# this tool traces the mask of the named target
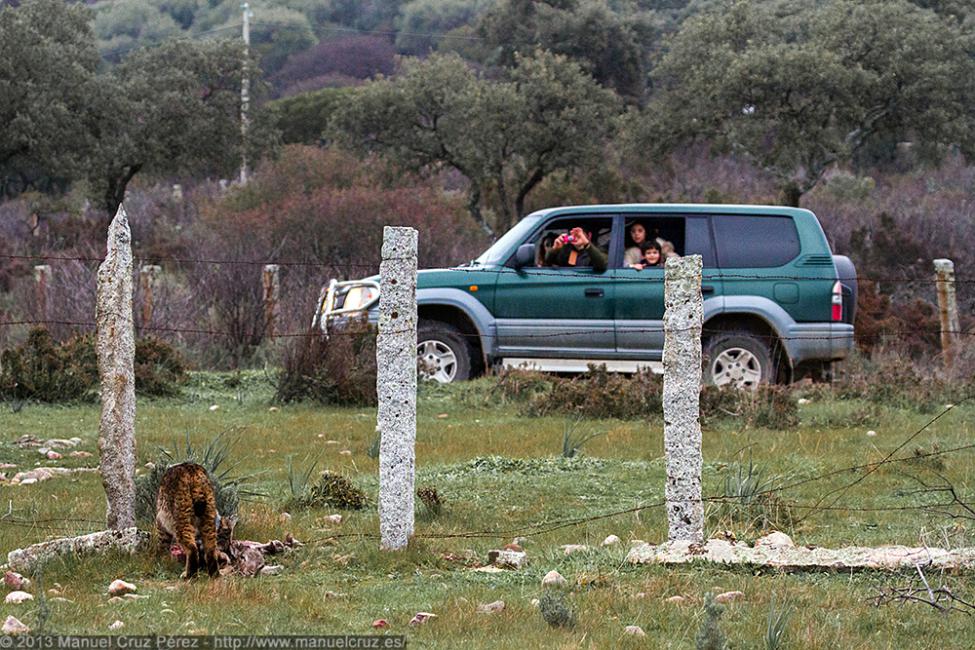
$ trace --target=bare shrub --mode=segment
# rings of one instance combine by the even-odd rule
[[[347,326],[328,337],[311,329],[307,336],[295,337],[285,349],[282,369],[279,375],[275,399],[281,402],[287,402],[308,399],[324,404],[341,404],[367,406],[377,404],[376,385],[376,329],[362,321],[351,321]]]

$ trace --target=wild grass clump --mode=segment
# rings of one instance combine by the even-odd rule
[[[292,508],[302,508],[331,507],[348,510],[361,510],[369,504],[369,500],[366,494],[345,477],[329,471],[323,471],[316,483],[308,485],[306,476],[304,486],[295,494],[295,486],[292,487],[292,497],[288,505]]]
[[[439,492],[435,486],[421,486],[416,493],[428,517],[436,517],[442,514],[446,501],[444,497]]]
[[[552,627],[558,627],[569,628],[574,627],[576,620],[575,613],[568,603],[565,594],[560,592],[549,589],[542,594],[539,604],[539,609],[542,617],[545,622]]]
[[[278,377],[275,400],[284,403],[308,399],[327,405],[373,406],[377,403],[376,386],[376,329],[364,321],[354,319],[340,329],[332,332],[327,337],[316,330],[309,332],[307,336],[296,337],[285,351],[282,370]]]
[[[0,355],[0,397],[18,400],[32,400],[51,403],[95,400],[99,386],[98,363],[94,335],[76,335],[62,342],[57,342],[46,328],[33,328],[21,347],[5,350]],[[187,377],[185,364],[175,349],[159,339],[147,338],[136,341],[134,368],[136,393],[147,396],[170,396],[178,394]]]
[[[721,528],[735,527],[741,530],[756,532],[771,530],[788,530],[794,522],[794,515],[788,502],[778,495],[776,487],[782,482],[779,476],[766,476],[764,468],[754,463],[750,456],[747,463],[738,461],[730,469],[724,480],[722,496],[714,513],[718,520],[716,527]]]
[[[251,477],[245,476],[235,477],[231,475],[236,466],[229,463],[231,441],[221,434],[207,442],[201,447],[194,447],[187,435],[182,447],[175,441],[171,449],[159,448],[149,472],[137,477],[135,481],[136,495],[136,520],[139,525],[145,527],[150,526],[154,522],[156,511],[156,499],[163,475],[170,466],[185,462],[197,463],[205,468],[213,486],[217,508],[221,516],[237,516],[241,499],[250,496],[255,496],[259,494],[245,487]]]
[[[574,458],[580,453],[582,448],[586,443],[594,438],[604,434],[606,432],[590,431],[579,431],[582,419],[578,419],[567,422],[564,428],[562,440],[562,458]]]

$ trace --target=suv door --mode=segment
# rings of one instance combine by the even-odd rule
[[[659,266],[649,267],[638,270],[627,265],[626,255],[636,244],[631,234],[636,223],[643,226],[647,238],[669,242],[677,255],[697,254],[703,257],[702,291],[705,301],[722,296],[722,282],[716,262],[708,215],[635,214],[626,216],[622,227],[625,240],[618,259],[616,303],[616,332],[617,350],[622,358],[637,360],[661,361],[664,339],[663,323],[664,307],[664,258]]]
[[[590,266],[557,267],[544,265],[545,246],[555,237],[578,225],[591,235],[592,243],[611,256],[616,252],[613,248],[613,216],[578,215],[550,219],[533,232],[523,243],[533,243],[536,248],[536,265],[517,269],[507,266],[499,274],[495,291],[495,311],[499,357],[558,357],[570,359],[608,358],[615,355],[614,307],[615,289],[612,270],[597,272]]]

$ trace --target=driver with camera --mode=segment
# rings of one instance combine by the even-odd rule
[[[545,264],[549,266],[572,267],[592,267],[595,272],[604,272],[609,264],[607,254],[591,243],[588,235],[579,227],[574,227],[566,234],[562,234],[556,238],[551,248],[545,255]]]

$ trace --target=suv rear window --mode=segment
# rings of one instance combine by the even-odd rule
[[[712,218],[719,266],[725,268],[756,268],[781,266],[798,256],[800,252],[798,233],[792,218],[785,216],[756,216],[720,215]]]

